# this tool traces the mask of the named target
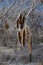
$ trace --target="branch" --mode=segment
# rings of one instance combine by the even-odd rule
[[[4,14],[0,16],[1,19],[5,14],[6,16],[6,14],[12,7],[16,2],[18,0],[15,0],[11,5],[5,12],[6,13],[2,13]]]
[[[32,11],[36,8],[35,2],[32,2],[32,7],[28,13],[25,17],[27,18]]]

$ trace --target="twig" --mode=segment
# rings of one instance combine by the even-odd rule
[[[6,16],[6,14],[12,7],[16,2],[18,0],[15,0],[11,5],[5,12],[6,13],[2,13],[4,14],[0,16],[1,19],[5,14]]]

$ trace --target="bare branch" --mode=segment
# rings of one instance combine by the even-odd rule
[[[5,12],[5,13],[2,14],[4,15],[0,16],[1,19],[5,14],[6,16],[6,14],[12,7],[16,2],[18,0],[15,0],[11,5]]]

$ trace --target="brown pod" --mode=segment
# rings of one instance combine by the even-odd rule
[[[25,46],[25,29],[23,32],[23,46]]]
[[[21,36],[19,31],[18,36],[20,44],[21,42]]]

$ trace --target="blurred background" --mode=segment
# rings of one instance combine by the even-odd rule
[[[27,64],[29,63],[29,55],[28,46],[28,42],[26,38],[26,46],[21,50],[20,46],[17,44],[19,44],[18,41],[17,36],[16,21],[17,18],[19,13],[22,12],[22,15],[23,13],[26,17],[28,15],[27,20],[26,18],[25,23],[28,24],[26,25],[30,27],[31,42],[33,52],[32,53],[32,63],[34,63],[34,62],[39,64],[42,65],[43,65],[43,0],[0,0],[0,64],[3,65],[4,63],[4,65],[8,64],[6,65],[11,65],[15,64],[16,65],[17,62],[17,65],[21,63],[24,64],[28,65]],[[8,38],[4,37],[4,30],[3,26],[5,22],[6,20],[9,26],[9,28],[7,33],[7,37]],[[30,12],[29,16],[28,13],[32,8],[34,9]]]

